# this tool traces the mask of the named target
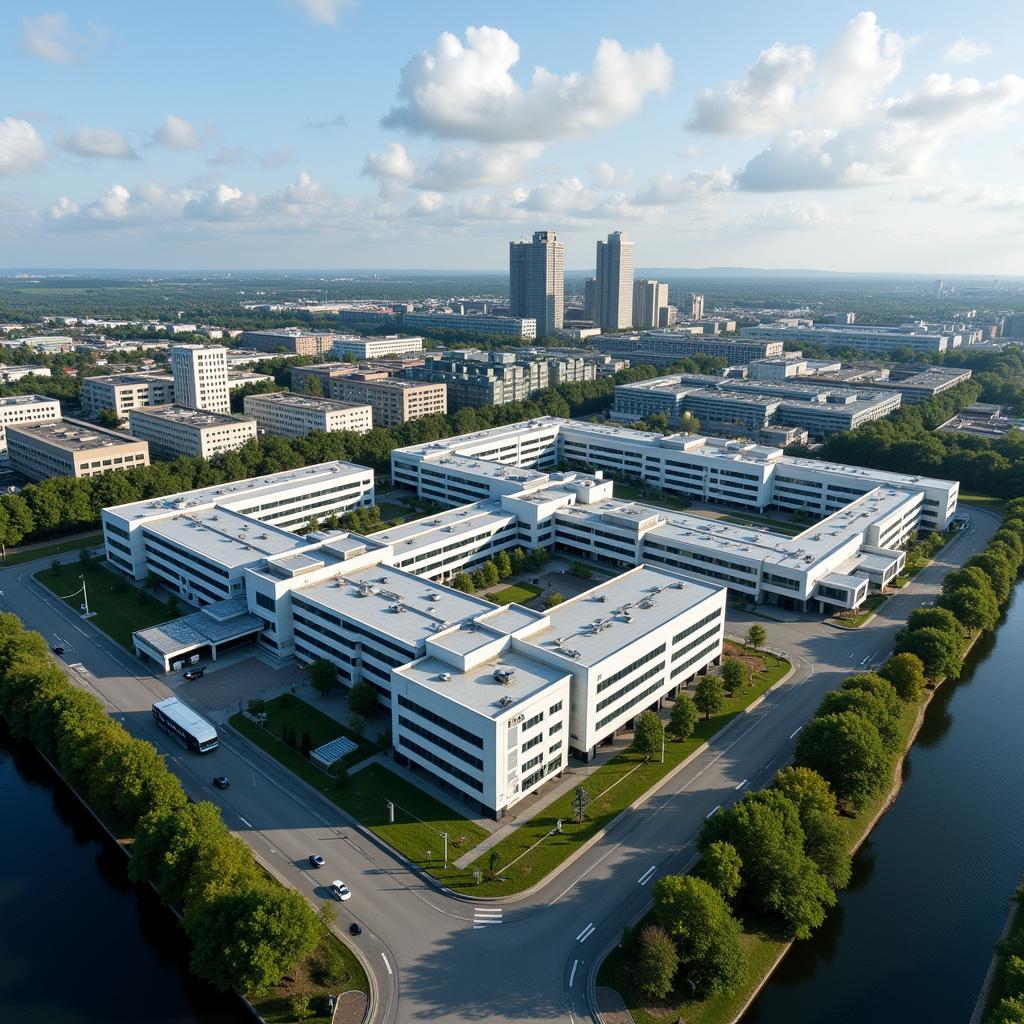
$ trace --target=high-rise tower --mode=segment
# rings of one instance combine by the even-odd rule
[[[563,327],[564,297],[564,244],[558,241],[555,231],[546,230],[534,232],[531,242],[510,242],[509,266],[510,280],[510,315],[514,317],[531,317],[537,320],[537,339],[547,337]]]
[[[603,329],[615,330],[632,327],[633,276],[634,264],[634,245],[620,230],[609,234],[606,242],[597,241],[596,277],[597,305],[597,324]]]

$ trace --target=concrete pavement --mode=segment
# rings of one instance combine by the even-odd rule
[[[593,983],[600,954],[617,942],[624,925],[647,910],[652,879],[683,870],[695,857],[695,838],[706,815],[764,784],[791,758],[796,733],[814,711],[822,695],[848,674],[884,660],[910,609],[933,599],[944,573],[981,548],[998,525],[997,516],[972,509],[973,528],[951,541],[934,562],[860,630],[837,630],[809,620],[774,624],[730,612],[729,633],[741,635],[751,620],[767,625],[770,646],[788,650],[796,671],[753,711],[736,718],[688,765],[641,806],[621,815],[598,842],[541,888],[523,899],[477,905],[440,892],[348,821],[345,815],[272,761],[228,733],[218,750],[202,758],[184,751],[153,726],[149,704],[170,691],[131,657],[33,584],[25,567],[0,572],[6,604],[54,644],[54,633],[71,640],[64,659],[82,663],[74,678],[103,696],[132,731],[154,742],[194,796],[220,804],[227,822],[280,877],[316,902],[326,897],[329,879],[344,878],[355,894],[340,912],[342,930],[353,917],[365,930],[355,942],[371,972],[377,996],[374,1020],[463,1022],[583,1020],[592,1018]],[[328,864],[316,873],[304,864],[309,852],[321,852]],[[231,776],[232,788],[222,794],[210,785],[213,775]]]

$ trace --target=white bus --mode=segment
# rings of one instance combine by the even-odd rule
[[[155,720],[159,727],[194,752],[203,753],[211,751],[219,745],[219,740],[214,726],[176,698],[172,697],[156,702],[152,706],[152,712]]]

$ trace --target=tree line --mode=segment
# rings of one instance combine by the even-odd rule
[[[181,910],[183,927],[192,944],[191,972],[222,990],[261,996],[315,951],[325,937],[326,915],[318,916],[299,893],[274,882],[258,867],[248,846],[228,830],[213,803],[190,803],[177,777],[166,768],[163,757],[150,742],[136,738],[110,717],[98,698],[72,685],[50,657],[44,637],[25,629],[16,615],[4,613],[0,615],[0,713],[15,738],[33,743],[100,817],[132,838],[129,874],[136,882],[151,881],[165,904]]]
[[[851,853],[841,816],[854,817],[877,799],[891,782],[896,759],[904,752],[904,709],[919,702],[924,688],[960,674],[967,639],[973,630],[993,630],[1024,563],[1024,497],[1006,504],[1003,522],[987,547],[945,578],[936,606],[915,610],[897,637],[896,652],[877,672],[860,672],[846,678],[838,690],[826,694],[797,741],[793,765],[780,771],[768,789],[746,793],[739,802],[714,814],[703,826],[697,844],[702,857],[693,874],[659,878],[653,888],[653,911],[637,931],[624,934],[623,947],[630,983],[644,996],[663,1000],[675,989],[699,999],[735,990],[747,976],[748,964],[741,938],[741,918],[752,912],[785,938],[806,938],[819,927],[851,877]],[[1010,972],[1020,983],[987,1024],[1021,1024],[1024,1005],[1024,945],[1016,945]],[[691,735],[698,714],[695,699],[681,693],[673,708],[666,733],[678,741]],[[636,734],[657,733],[648,722]]]

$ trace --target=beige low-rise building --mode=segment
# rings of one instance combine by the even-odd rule
[[[90,417],[96,417],[105,409],[117,416],[119,421],[126,419],[132,409],[147,406],[155,406],[173,402],[175,394],[174,379],[170,373],[123,373],[111,375],[84,378],[81,399],[83,413]]]
[[[135,436],[149,443],[152,458],[172,459],[183,455],[209,458],[220,453],[237,449],[257,436],[257,422],[251,417],[239,417],[173,405],[131,410],[129,414],[130,431]]]
[[[149,446],[147,442],[123,433],[75,419],[59,419],[54,421],[19,424],[7,427],[8,452],[12,468],[34,480],[43,480],[54,476],[87,477],[149,465]]]
[[[329,398],[340,401],[370,404],[373,414],[373,425],[379,427],[392,427],[424,416],[447,413],[447,387],[445,383],[412,381],[392,378],[383,373],[357,373],[333,377],[330,381]]]
[[[7,447],[6,430],[7,426],[22,423],[57,420],[62,416],[59,400],[37,395],[19,395],[0,398],[0,451],[5,451]]]
[[[244,407],[246,415],[254,417],[260,431],[287,437],[298,437],[315,430],[328,432],[341,431],[367,432],[373,427],[371,405],[336,401],[331,399],[287,392],[276,392],[266,394],[245,396]]]

